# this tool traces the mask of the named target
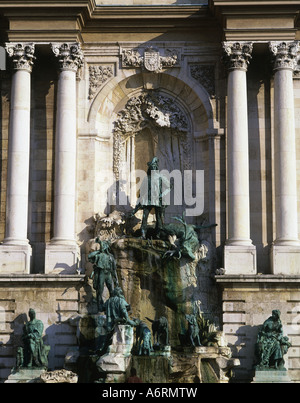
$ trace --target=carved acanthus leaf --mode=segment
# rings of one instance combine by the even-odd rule
[[[93,99],[101,87],[109,78],[113,77],[114,73],[113,66],[109,66],[101,65],[97,66],[95,65],[91,65],[93,66],[89,66],[89,99]]]
[[[62,43],[64,44],[58,43],[60,44],[52,44],[52,48],[54,55],[58,58],[59,66],[60,70],[68,70],[72,71],[77,72],[82,65],[84,56],[79,43]]]
[[[290,42],[270,42],[269,47],[270,51],[274,58],[274,67],[273,65],[274,70],[283,69],[281,68],[295,70],[298,68],[299,52],[300,48],[299,41],[292,41]]]
[[[228,70],[232,70],[237,69],[247,70],[249,64],[252,57],[253,43],[251,42],[233,42],[229,41],[227,42],[223,42],[223,50],[224,52],[223,57],[223,61],[226,66]]]
[[[32,43],[6,43],[6,49],[8,56],[12,58],[13,66],[15,70],[28,70],[30,73],[32,70],[33,62],[35,58],[34,54],[35,52],[35,45]]]

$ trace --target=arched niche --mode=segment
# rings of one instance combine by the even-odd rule
[[[94,98],[89,111],[87,119],[91,132],[98,132],[99,137],[110,138],[112,129],[111,124],[111,115],[115,110],[124,108],[129,99],[139,92],[145,90],[162,90],[183,104],[188,112],[193,123],[193,129],[196,136],[202,134],[204,126],[210,130],[215,129],[216,124],[214,117],[212,104],[208,93],[197,81],[187,76],[175,76],[166,72],[158,74],[155,73],[147,74],[142,73],[126,76],[123,70],[117,76],[110,80],[106,86],[100,90]]]
[[[165,73],[159,74],[141,74],[132,75],[123,78],[115,77],[96,96],[91,107],[88,120],[94,126],[106,149],[106,158],[99,170],[111,169],[114,174],[113,180],[119,181],[119,171],[122,164],[126,172],[133,172],[138,169],[147,169],[147,163],[155,154],[160,160],[160,169],[165,169],[170,172],[174,170],[189,170],[194,171],[205,168],[197,161],[205,161],[208,157],[200,155],[197,138],[205,135],[214,125],[212,108],[207,92],[198,84],[188,78],[182,79]],[[137,193],[132,185],[129,190],[124,190],[132,207],[135,203]],[[182,212],[182,206],[175,207],[167,210],[170,216]],[[136,178],[132,177],[130,182],[135,183]],[[107,207],[108,202],[102,205]],[[109,188],[114,188],[111,183]],[[110,161],[109,166],[106,161]],[[174,194],[172,198],[174,202]]]

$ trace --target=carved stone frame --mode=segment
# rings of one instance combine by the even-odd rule
[[[160,94],[155,91],[148,91],[130,99],[123,110],[118,113],[118,118],[114,121],[113,140],[113,159],[114,163],[113,168],[115,179],[118,180],[119,178],[122,161],[125,154],[125,144],[128,138],[137,136],[143,130],[148,127],[157,134],[160,135],[162,131],[169,130],[173,134],[179,136],[181,145],[184,155],[184,164],[183,169],[191,169],[191,129],[186,115],[178,105],[172,98]]]

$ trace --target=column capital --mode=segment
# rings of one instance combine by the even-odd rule
[[[246,42],[242,41],[238,42],[228,41],[222,42],[223,50],[223,55],[222,59],[226,67],[230,71],[237,69],[247,71],[248,66],[252,57],[253,43],[251,42]]]
[[[6,43],[6,49],[8,56],[12,58],[14,70],[25,70],[31,73],[34,59],[36,59],[34,55],[35,49],[35,43]]]
[[[294,71],[297,65],[298,54],[300,51],[300,41],[293,41],[281,42],[277,41],[269,43],[269,48],[274,60],[273,70],[276,71],[282,69],[288,69]]]
[[[76,73],[82,65],[84,56],[79,43],[52,43],[51,46],[53,52],[58,59],[60,71],[72,71]]]

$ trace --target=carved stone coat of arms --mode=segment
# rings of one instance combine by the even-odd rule
[[[161,69],[161,66],[160,53],[157,51],[151,49],[144,52],[144,66],[146,69],[147,70],[153,72],[157,71]]]

